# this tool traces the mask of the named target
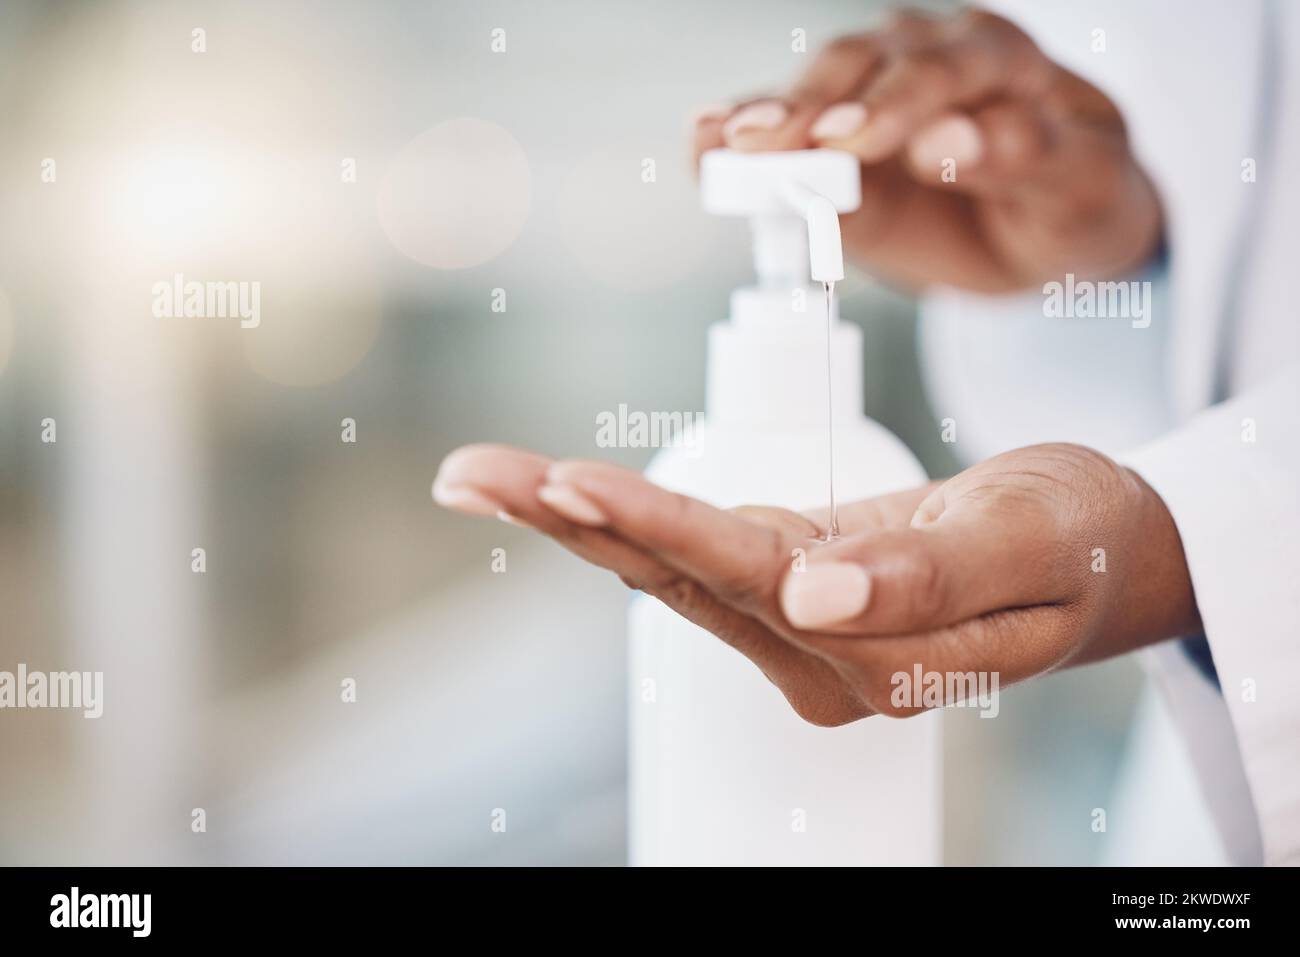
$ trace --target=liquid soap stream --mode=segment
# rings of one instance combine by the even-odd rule
[[[835,490],[833,394],[831,342],[832,338],[832,301],[835,282],[824,282],[826,308],[827,397],[829,496],[829,522],[827,530],[826,541],[832,541],[839,536],[837,505]]]

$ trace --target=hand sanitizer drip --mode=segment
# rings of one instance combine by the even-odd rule
[[[940,739],[937,713],[897,722],[879,717],[832,729],[804,723],[762,673],[738,652],[646,595],[637,595],[630,606],[630,846],[634,864],[938,864],[940,859]],[[705,154],[700,171],[703,205],[711,213],[749,218],[752,227],[756,284],[732,292],[729,318],[710,327],[706,416],[691,447],[664,448],[647,471],[654,482],[723,507],[762,503],[800,510],[866,497],[918,485],[927,477],[900,440],[862,414],[862,336],[857,326],[839,321],[832,288],[844,276],[838,217],[860,203],[858,161],[848,154],[827,150],[758,154],[718,150]],[[829,500],[823,462],[831,467]],[[829,537],[837,533],[833,508]]]
[[[834,392],[831,345],[833,330],[833,305],[834,281],[823,282],[826,300],[827,393],[828,401],[827,432],[828,436],[829,514],[826,537],[828,543],[839,536],[838,515],[838,504],[835,493],[834,474]]]

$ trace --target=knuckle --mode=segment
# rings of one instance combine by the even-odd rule
[[[1053,221],[1061,236],[1066,239],[1078,238],[1082,241],[1100,230],[1104,230],[1114,217],[1116,204],[1106,185],[1107,172],[1104,163],[1094,163],[1089,166],[1089,175],[1097,178],[1073,186],[1071,190],[1058,198]]]
[[[1013,86],[1020,89],[1026,94],[1042,90],[1050,80],[1055,68],[1051,61],[1044,55],[1030,35],[1011,21],[985,10],[975,8],[967,11],[954,22],[953,34],[957,42],[966,42],[983,46],[1005,64],[1009,73],[1014,77]]]
[[[693,609],[702,605],[703,590],[697,582],[685,576],[674,575],[663,579],[644,583],[641,588],[673,609]]]
[[[1007,26],[1011,25],[1009,21],[984,7],[972,6],[964,9],[953,19],[954,27],[969,30],[995,28],[1003,25]]]
[[[665,536],[667,546],[675,551],[689,546],[691,535],[690,529],[693,524],[695,503],[690,497],[674,492],[668,494],[666,507],[662,508],[660,520],[664,529],[669,530]]]
[[[1006,171],[1027,169],[1042,160],[1048,151],[1050,143],[1045,126],[1026,110],[1018,107],[992,107],[980,113],[976,119],[989,141],[990,151]]]
[[[689,497],[673,491],[668,498],[671,503],[670,510],[667,520],[671,527],[677,527],[689,521],[694,501]]]
[[[996,669],[996,659],[992,649],[998,648],[1004,655],[1011,652],[1015,635],[1008,627],[1014,612],[1008,611],[997,611],[978,618],[968,620],[944,629],[935,636],[937,652],[943,660],[960,664],[961,670],[987,671]]]
[[[754,552],[753,559],[742,573],[720,578],[715,585],[716,592],[722,600],[736,607],[744,608],[767,607],[775,603],[777,586],[789,558],[785,539],[775,528],[756,526],[759,534],[763,535],[764,544]]]
[[[732,514],[740,518],[755,522],[763,521],[768,518],[772,511],[771,507],[759,505],[743,505],[733,507],[727,510]]]
[[[1089,213],[1094,211],[1110,213],[1124,196],[1129,182],[1131,168],[1125,148],[1117,148],[1112,144],[1102,142],[1100,136],[1093,136],[1090,142],[1081,143],[1081,152],[1087,157],[1088,177],[1076,185],[1070,196],[1075,206],[1082,212]]]
[[[616,573],[622,582],[631,589],[638,590],[655,597],[661,597],[680,576],[676,573],[667,569],[652,566],[616,570]]]
[[[977,36],[1013,49],[1035,49],[1032,39],[1029,35],[1012,21],[985,9],[973,7],[962,12],[954,22],[955,33],[964,36]]]
[[[707,598],[707,591],[701,584],[690,578],[682,577],[673,581],[669,587],[670,596],[679,604],[685,607],[696,608],[704,605]]]
[[[921,19],[921,15],[916,10],[905,7],[899,7],[890,10],[885,19],[885,27],[890,28],[904,28],[908,26],[917,24]]]
[[[945,52],[933,49],[908,53],[899,60],[895,82],[904,89],[913,88],[923,91],[937,91],[949,89],[955,81],[957,72],[952,58]]]
[[[699,136],[707,132],[711,131],[727,118],[725,115],[721,115],[714,113],[705,112],[694,115],[690,120],[690,126],[695,136]]]
[[[841,61],[855,59],[863,56],[870,52],[874,45],[875,41],[870,35],[862,34],[838,36],[824,46],[821,52],[821,58],[837,61]]]
[[[901,39],[911,39],[922,33],[933,29],[938,22],[935,18],[911,8],[901,7],[890,11],[884,22],[883,32],[894,35]]]

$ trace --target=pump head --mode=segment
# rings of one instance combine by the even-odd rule
[[[831,282],[843,279],[843,260],[838,214],[856,210],[860,203],[859,161],[852,154],[826,149],[762,153],[746,153],[725,149],[706,151],[701,160],[701,192],[705,211],[723,215],[742,215],[750,217],[754,233],[754,258],[760,286],[789,286],[813,280]]]

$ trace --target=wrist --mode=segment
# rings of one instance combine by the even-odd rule
[[[1129,609],[1133,648],[1201,632],[1201,622],[1181,537],[1172,515],[1158,492],[1135,471],[1125,467],[1134,485],[1135,499],[1131,541],[1136,559],[1128,573],[1130,597],[1123,603]]]

